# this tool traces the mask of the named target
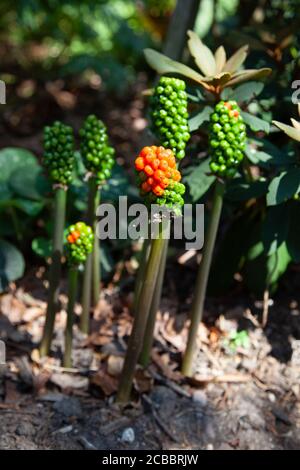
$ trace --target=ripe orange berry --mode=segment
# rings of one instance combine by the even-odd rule
[[[160,164],[160,160],[156,158],[152,163],[152,167],[154,170],[158,169]]]
[[[232,107],[230,103],[226,102],[225,101],[224,106],[230,110]]]
[[[239,114],[238,110],[234,110],[233,113],[236,118],[237,116],[238,118]]]
[[[72,244],[72,243],[76,242],[75,241],[73,237],[72,234],[68,235],[67,240],[67,241]]]
[[[153,189],[153,193],[157,196],[161,196],[164,192],[163,188],[159,185],[155,186]]]
[[[172,171],[168,168],[165,172],[165,177],[167,178],[171,178],[172,176]]]
[[[75,230],[75,231],[72,232],[72,235],[75,240],[77,240],[80,236],[80,232]]]
[[[150,192],[151,191],[151,187],[147,182],[146,180],[145,182],[143,182],[141,186],[142,190],[146,192]]]
[[[148,176],[152,176],[154,172],[153,168],[149,165],[147,165],[144,167],[144,171]]]
[[[145,157],[148,153],[153,151],[154,147],[155,146],[151,147],[147,146],[143,148],[140,152],[139,156],[141,157]]]
[[[147,180],[148,185],[151,186],[154,184],[154,179],[151,177],[150,176]]]
[[[168,157],[168,163],[171,168],[174,168],[176,165],[176,161],[174,156],[172,155]]]
[[[169,179],[167,178],[163,178],[160,182],[160,186],[164,189],[168,187],[169,183]]]
[[[154,172],[154,178],[159,181],[165,176],[163,171],[158,169]]]
[[[150,152],[145,156],[144,161],[151,165],[152,165],[152,163],[155,158],[155,154],[151,152]]]
[[[140,171],[144,169],[144,159],[142,157],[138,157],[137,159],[136,157],[135,163],[135,167],[137,171]]]
[[[177,182],[179,182],[181,179],[181,175],[179,171],[175,169],[173,172],[173,180]]]
[[[165,172],[168,168],[168,164],[167,160],[163,159],[165,160],[161,160],[160,162],[159,169],[160,169]]]

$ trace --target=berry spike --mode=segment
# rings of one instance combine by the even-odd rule
[[[183,195],[185,191],[185,186],[180,182],[181,178],[181,174],[176,167],[176,161],[172,151],[163,147],[152,146],[150,147],[144,147],[135,161],[135,167],[138,173],[138,182],[141,195],[145,197],[147,202],[160,205],[164,205],[170,208],[179,207],[184,204]]]
[[[49,173],[50,179],[57,184],[68,185],[72,179],[72,175],[75,163],[74,150],[74,140],[73,131],[71,127],[64,124],[59,121],[55,121],[51,126],[46,126],[44,129],[44,149],[43,162]]]
[[[81,138],[81,146],[80,144],[81,153],[85,167],[96,177],[97,183],[99,185],[104,182],[109,178],[110,178],[112,169],[115,163],[115,152],[109,143],[106,127],[103,122],[94,115],[89,115],[86,119],[79,133]]]
[[[85,262],[88,254],[92,252],[93,248],[94,237],[93,232],[91,227],[87,225],[83,222],[78,222],[74,225],[71,225],[66,231],[65,237],[66,239],[67,256],[70,265],[78,265]]]
[[[185,89],[185,82],[180,79],[162,76],[160,79],[151,98],[151,111],[152,127],[153,131],[163,146],[172,150],[177,159],[181,160],[185,155],[186,144],[190,138],[190,134],[188,125],[187,96]]]
[[[238,106],[235,101],[227,101],[229,102],[220,101],[215,107],[214,111],[210,117],[209,139],[211,160],[210,163],[210,169],[217,176],[230,178],[234,176],[241,161],[243,160],[246,141],[246,128]]]

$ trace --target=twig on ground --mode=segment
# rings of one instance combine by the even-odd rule
[[[155,408],[155,406],[152,401],[147,395],[143,394],[142,398],[150,408],[152,414],[154,419],[158,425],[167,436],[173,441],[177,443],[180,441],[170,432],[170,431],[165,423],[163,422]]]

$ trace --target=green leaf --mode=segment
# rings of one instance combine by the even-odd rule
[[[197,34],[189,29],[188,34],[189,38],[188,43],[188,47],[191,54],[194,58],[197,65],[204,75],[208,77],[213,77],[216,73],[216,62],[213,54],[209,48],[203,44],[201,40]]]
[[[51,190],[51,184],[44,175],[41,167],[37,166],[28,166],[24,167],[17,168],[11,175],[10,180],[10,186],[18,195],[29,199],[36,200],[40,200],[42,196]]]
[[[12,193],[7,183],[3,181],[2,183],[0,180],[0,205],[1,207],[1,202],[4,202],[10,200],[12,196]]]
[[[173,60],[162,54],[154,50],[150,49],[145,49],[144,52],[146,60],[150,66],[160,74],[170,73],[174,73],[179,74],[196,81],[202,85],[204,77],[189,67],[183,64]]]
[[[215,175],[209,175],[210,171],[209,164],[209,159],[207,159],[200,164],[200,165],[195,168],[187,175],[183,177],[183,182],[189,186],[190,195],[191,195],[193,202],[195,202],[201,198],[208,190],[215,180]]]
[[[292,198],[300,189],[300,168],[294,168],[290,170],[282,173],[274,178],[273,179],[270,184],[267,196],[267,205],[270,206],[280,204],[285,201]]]
[[[234,74],[234,76],[226,85],[226,86],[230,86],[234,85],[248,81],[255,80],[260,80],[266,77],[271,74],[272,70],[269,68],[261,68],[263,69],[243,70]]]
[[[17,168],[27,166],[34,166],[38,164],[36,157],[29,151],[24,149],[18,148],[8,147],[0,150],[0,181],[8,181],[11,175]]]
[[[273,124],[283,131],[291,138],[299,142],[300,142],[300,130],[288,125],[281,123],[277,121],[272,121]]]
[[[254,131],[263,131],[267,133],[269,133],[270,127],[269,123],[259,118],[244,111],[241,111],[241,115],[247,125]]]
[[[17,208],[25,213],[30,216],[34,217],[40,213],[44,206],[44,202],[38,201],[34,201],[23,199],[13,199],[12,202],[13,206]]]
[[[0,292],[3,292],[8,286],[10,282],[18,279],[23,276],[25,267],[24,259],[22,253],[13,245],[5,240],[0,239]]]
[[[251,182],[249,183],[245,182],[242,178],[235,178],[228,183],[226,191],[226,198],[235,201],[241,201],[248,200],[254,198],[258,198],[263,196],[267,193],[268,189],[268,182],[264,180]]]
[[[258,96],[262,91],[265,85],[261,82],[248,82],[250,83],[245,83],[241,85],[234,89],[228,88],[224,89],[222,94],[222,98],[228,100],[234,100],[240,103],[245,103],[251,101],[253,98]],[[224,94],[226,96],[223,96],[223,92]]]
[[[233,54],[226,63],[224,67],[223,68],[224,71],[228,71],[232,73],[236,71],[243,63],[245,60],[247,56],[248,50],[248,45],[244,45]]]
[[[36,237],[32,242],[32,249],[35,254],[43,258],[47,258],[51,256],[52,252],[52,244],[50,240],[43,237]]]
[[[226,52],[223,46],[221,46],[223,45],[219,46],[215,52],[214,57],[215,55],[216,68],[216,72],[218,73],[222,71],[224,66],[226,62]]]
[[[279,248],[286,240],[287,235],[289,230],[290,219],[289,204],[280,204],[280,205],[269,207],[263,224],[262,231],[262,238],[264,246],[265,251],[267,255],[271,255],[276,252]]]
[[[190,131],[192,132],[199,129],[199,128],[205,121],[209,121],[210,116],[214,109],[209,106],[206,106],[199,112],[190,118],[188,122]]]

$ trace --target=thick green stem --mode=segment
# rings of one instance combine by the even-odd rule
[[[134,319],[132,331],[129,341],[128,346],[117,395],[117,401],[121,403],[125,403],[129,401],[136,366],[142,346],[144,336],[152,299],[158,275],[161,256],[164,245],[164,241],[162,237],[162,225],[160,222],[159,237],[152,241],[150,254],[145,272],[144,280],[139,297],[137,309]]]
[[[169,240],[165,239],[162,254],[160,262],[159,271],[155,288],[154,294],[152,299],[151,306],[147,323],[144,338],[143,347],[140,356],[139,361],[142,366],[146,367],[149,363],[153,343],[154,329],[156,320],[157,312],[159,308],[161,299],[162,290],[164,277],[166,264]]]
[[[63,366],[68,368],[72,367],[72,346],[73,332],[74,312],[74,308],[76,300],[78,280],[78,266],[72,266],[69,268],[68,285],[68,300],[67,317],[67,321],[65,333],[65,346]]]
[[[182,373],[187,376],[192,376],[192,371],[193,359],[196,347],[197,333],[199,324],[202,318],[204,304],[209,274],[212,258],[220,217],[222,209],[224,189],[224,183],[217,180],[215,185],[215,189],[211,214],[208,229],[206,234],[201,263],[198,272],[195,288],[195,295],[190,315],[191,321],[186,349],[182,366]]]
[[[89,330],[89,318],[91,305],[92,283],[93,257],[93,252],[87,256],[85,264],[83,279],[82,302],[82,312],[80,322],[80,328],[84,333],[88,334]],[[94,225],[97,196],[98,189],[95,178],[91,177],[89,180],[88,210],[88,223],[93,227]]]
[[[134,315],[137,310],[138,302],[139,297],[143,283],[144,276],[151,245],[151,241],[150,237],[144,239],[142,249],[140,255],[139,267],[138,270],[136,279],[134,292],[133,309]]]
[[[94,219],[92,224],[95,236],[94,240],[93,257],[93,274],[92,278],[93,298],[93,305],[97,305],[100,295],[100,284],[101,280],[100,261],[100,241],[96,235],[96,225],[97,221],[95,212],[100,203],[100,188],[97,192],[96,190],[94,205],[95,203]]]
[[[55,319],[55,315],[58,309],[58,303],[59,285],[61,273],[61,260],[63,249],[63,236],[65,220],[66,204],[66,190],[62,187],[55,187],[54,215],[53,249],[49,275],[49,286],[48,303],[45,324],[40,349],[41,356],[48,355],[50,350],[54,327]]]

